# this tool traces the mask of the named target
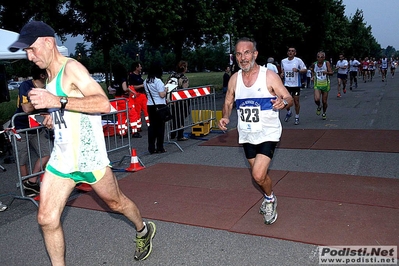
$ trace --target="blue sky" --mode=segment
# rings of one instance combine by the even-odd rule
[[[372,31],[373,35],[382,48],[386,48],[388,45],[392,46],[399,51],[399,35],[397,29],[399,22],[399,0],[382,0],[378,1],[374,0],[343,0],[343,4],[346,6],[345,11],[345,15],[349,17],[354,15],[357,9],[363,10],[364,21],[367,25],[372,27]]]

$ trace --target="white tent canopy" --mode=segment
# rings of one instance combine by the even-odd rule
[[[18,50],[17,52],[10,52],[8,49],[9,46],[18,39],[19,35],[18,33],[2,29],[0,29],[0,60],[23,59],[27,59],[27,57],[26,52],[22,50]],[[68,51],[68,49],[64,46],[58,46],[57,45],[59,52],[65,56],[69,56]]]

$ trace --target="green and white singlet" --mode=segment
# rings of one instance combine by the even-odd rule
[[[77,172],[87,173],[105,169],[110,163],[107,152],[103,134],[102,122],[102,118],[101,114],[89,114],[65,110],[62,115],[59,108],[49,110],[53,121],[54,131],[54,146],[48,163],[46,169],[55,174],[61,173],[66,174]],[[68,60],[66,61],[54,79],[46,85],[46,89],[53,94],[57,96],[68,96],[64,91],[62,87],[62,81],[65,65]],[[87,182],[94,182],[89,180]]]
[[[317,61],[314,65],[314,89],[316,90],[320,90],[328,92],[331,89],[330,84],[330,80],[329,76],[324,73],[328,71],[326,62],[324,61],[322,66],[320,68],[317,63]]]

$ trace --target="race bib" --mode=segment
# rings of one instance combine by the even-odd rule
[[[239,107],[239,129],[245,132],[260,132],[262,129],[262,127],[260,119],[260,114],[261,110],[259,106],[247,106],[243,107]]]
[[[65,122],[63,114],[61,114],[60,110],[56,110],[58,111],[51,112],[51,114],[54,126],[55,132],[55,137],[54,141],[57,143],[69,143],[71,138],[72,138],[71,134],[68,131],[66,122]]]
[[[286,71],[285,74],[285,79],[288,81],[294,81],[295,79],[295,73],[292,71]]]

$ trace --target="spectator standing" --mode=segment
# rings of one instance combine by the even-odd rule
[[[171,139],[177,138],[178,141],[185,141],[189,139],[184,136],[184,129],[181,127],[184,127],[184,123],[186,118],[189,114],[189,103],[184,101],[179,101],[174,103],[172,107],[172,114],[173,118],[171,122],[172,126],[172,130],[178,130],[171,133]],[[177,81],[177,90],[181,90],[185,89],[189,87],[189,80],[185,74],[188,68],[188,63],[182,60],[177,64],[176,72],[171,75],[168,79],[175,78]]]
[[[227,88],[230,77],[230,68],[231,67],[227,66],[224,73],[223,78],[223,84],[222,88],[224,95],[227,91]]]
[[[165,122],[160,118],[156,110],[167,105],[166,100],[167,90],[161,78],[162,74],[162,67],[153,65],[149,70],[147,78],[144,82],[144,87],[146,92],[148,96],[148,100],[147,105],[149,117],[151,122],[148,128],[148,150],[150,154],[157,153],[162,153],[166,152],[163,145],[164,143],[165,126]]]
[[[39,137],[36,131],[31,131],[26,134],[20,134],[21,138],[21,141],[17,141],[16,149],[18,149],[20,173],[22,177],[27,176],[28,174],[34,174],[44,170],[49,158],[50,152],[49,141],[50,135],[46,129],[39,129]],[[28,95],[32,88],[44,88],[46,84],[47,74],[46,69],[40,69],[37,65],[33,65],[31,71],[32,79],[22,82],[19,88],[17,103],[17,108],[14,114],[21,113],[33,113],[31,112],[39,113],[35,109],[30,100]],[[40,193],[40,178],[36,176],[28,179],[23,182],[25,196],[34,197]],[[29,128],[30,126],[29,119],[27,115],[23,116],[16,116],[14,120],[14,125],[17,130]],[[27,165],[30,154],[28,154],[28,146],[29,144],[29,150],[34,152],[38,156],[31,173],[29,173]],[[44,112],[48,110],[40,110]]]
[[[126,109],[126,103],[123,99],[127,99],[128,103],[128,112],[130,125],[127,125],[127,121],[126,112],[122,112],[117,114],[118,122],[118,131],[121,136],[126,136],[127,132],[127,127],[130,126],[133,134],[132,136],[137,138],[141,138],[141,135],[137,131],[137,124],[138,116],[135,107],[135,102],[136,92],[128,87],[127,78],[127,71],[125,67],[122,63],[118,62],[112,66],[114,79],[111,83],[111,87],[115,90],[115,99],[119,99],[121,100],[115,102],[116,106],[114,106],[118,111]]]
[[[144,114],[144,118],[148,127],[150,122],[147,107],[147,96],[145,93],[144,85],[143,84],[144,80],[142,78],[142,66],[140,62],[136,61],[137,62],[133,62],[131,66],[132,70],[129,74],[128,85],[133,86],[136,93],[135,96],[135,109],[138,117],[137,124],[137,131],[140,132],[142,131],[142,114]],[[139,133],[135,133],[134,137],[139,135]]]

